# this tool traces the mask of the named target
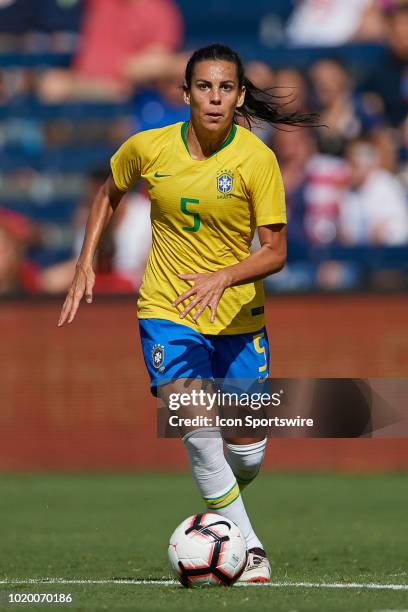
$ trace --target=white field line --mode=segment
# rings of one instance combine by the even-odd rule
[[[52,578],[39,578],[37,579],[10,579],[0,580],[0,585],[37,585],[41,584],[46,585],[83,585],[87,584],[92,585],[106,585],[110,584],[119,585],[151,585],[174,586],[180,584],[176,581],[167,579],[137,579],[133,580],[117,579],[74,579]],[[392,584],[370,583],[320,583],[298,582],[272,582],[268,583],[241,583],[234,586],[247,587],[265,587],[282,588],[292,587],[318,589],[360,589],[383,590],[408,590],[408,584]]]

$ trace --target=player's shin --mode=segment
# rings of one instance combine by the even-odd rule
[[[240,529],[246,539],[248,549],[264,547],[254,532],[244,506],[237,481],[230,466],[226,461],[223,450],[223,440],[217,431],[212,432],[208,430],[195,430],[182,438],[188,454],[193,476],[209,511],[217,513],[233,521]]]
[[[254,480],[258,473],[262,464],[265,453],[267,439],[250,444],[243,445],[226,443],[226,458],[236,478],[238,484],[241,491]]]

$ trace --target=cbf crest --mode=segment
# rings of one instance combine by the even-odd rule
[[[152,348],[151,355],[152,357],[153,367],[161,372],[164,368],[163,364],[164,362],[164,346],[159,344],[155,344]]]
[[[234,179],[234,174],[229,170],[221,170],[217,175],[217,191],[223,195],[217,197],[231,197],[231,193],[233,189]]]

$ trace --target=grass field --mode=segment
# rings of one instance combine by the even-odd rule
[[[190,514],[202,510],[202,502],[188,474],[114,474],[110,475],[64,475],[0,476],[0,582],[1,610],[20,609],[27,606],[7,604],[5,592],[73,593],[75,610],[162,610],[193,611],[234,609],[301,611],[408,610],[408,511],[408,474],[360,476],[263,474],[247,491],[246,503],[254,524],[269,553],[273,567],[273,586],[260,586],[188,590],[172,584],[137,584],[132,580],[170,578],[166,554],[168,538],[177,524]],[[25,583],[24,581],[57,578],[94,582],[57,584]],[[36,606],[32,609],[63,609],[62,605]],[[128,581],[124,583],[103,582],[116,579]],[[385,585],[405,585],[394,590]],[[351,582],[362,586],[350,587]]]

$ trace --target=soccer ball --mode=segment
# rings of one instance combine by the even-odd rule
[[[186,587],[223,585],[228,586],[233,584],[239,577],[245,568],[247,559],[247,547],[245,539],[236,524],[224,517],[214,513],[206,513],[202,514],[196,514],[183,521],[176,529],[171,537],[168,552],[171,567],[181,584]]]

